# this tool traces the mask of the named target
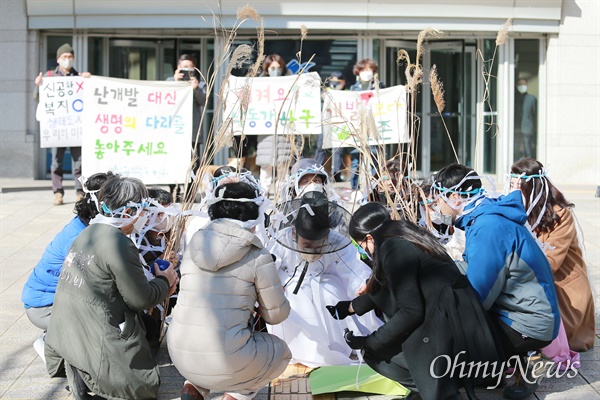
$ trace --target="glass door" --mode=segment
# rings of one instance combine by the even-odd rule
[[[109,68],[108,75],[112,77],[141,80],[164,80],[166,76],[172,75],[173,71],[164,71],[169,64],[164,62],[165,49],[174,49],[174,40],[141,40],[111,39],[109,42]]]
[[[458,162],[467,165],[472,165],[474,156],[474,139],[476,123],[474,97],[474,74],[475,50],[473,46],[466,47],[463,40],[443,42],[434,42],[427,45],[423,58],[424,81],[423,104],[424,115],[422,136],[423,140],[422,147],[423,171],[425,175],[438,170],[449,164]],[[444,89],[444,107],[440,113],[431,89],[430,72],[434,64]]]
[[[425,177],[449,164],[458,162],[468,165],[473,165],[475,146],[476,123],[475,92],[475,45],[466,45],[462,39],[451,41],[437,41],[426,44],[421,62],[424,75],[416,101],[417,124],[420,124],[417,157],[417,168],[420,176]],[[404,41],[386,41],[385,60],[385,82],[390,86],[406,84],[405,70],[406,66],[396,64],[397,53],[401,49],[407,50],[413,64],[416,56],[416,43]],[[443,85],[445,106],[440,113],[431,90],[429,74],[435,64],[438,76]]]

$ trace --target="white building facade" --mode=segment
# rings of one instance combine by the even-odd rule
[[[354,80],[352,67],[356,60],[368,57],[378,62],[380,79],[388,86],[404,84],[404,66],[397,66],[397,51],[404,48],[412,57],[416,52],[417,34],[425,28],[439,29],[445,34],[427,44],[422,63],[426,75],[435,64],[446,89],[446,106],[443,116],[461,163],[474,167],[478,172],[503,180],[512,162],[527,154],[548,166],[554,182],[597,186],[600,180],[600,2],[593,0],[431,0],[379,0],[285,1],[259,0],[251,4],[265,20],[265,54],[278,53],[288,60],[296,57],[300,47],[300,26],[308,27],[308,37],[302,44],[302,62],[314,55],[315,68],[325,80],[333,71],[341,71],[348,87]],[[39,131],[32,94],[36,75],[54,67],[56,50],[62,43],[71,43],[75,50],[75,69],[98,75],[133,79],[162,80],[173,74],[179,53],[193,54],[201,71],[207,71],[220,46],[213,29],[217,18],[225,29],[233,26],[237,9],[247,3],[235,0],[128,0],[3,0],[0,4],[2,60],[1,65],[0,176],[43,178],[50,172],[47,150],[39,148]],[[417,102],[417,112],[421,122],[419,142],[418,169],[422,177],[456,160],[446,132],[434,105],[426,80]],[[515,87],[525,79],[528,92],[536,98],[535,132],[524,133],[521,128],[521,97]],[[238,43],[252,43],[256,40],[256,26],[249,22],[238,33]],[[508,18],[513,18],[509,39],[496,50],[496,33]],[[493,76],[487,85],[484,70]]]

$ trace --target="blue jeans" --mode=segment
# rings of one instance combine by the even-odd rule
[[[358,149],[354,148],[350,151],[351,161],[351,174],[352,172],[351,181],[351,186],[352,190],[357,190],[359,185],[359,171],[361,159],[361,153]],[[369,148],[373,162],[377,166],[376,150],[375,146],[370,146]],[[371,175],[374,175],[376,171],[375,167],[371,167]]]

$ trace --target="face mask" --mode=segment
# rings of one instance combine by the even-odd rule
[[[268,72],[270,77],[277,77],[281,76],[282,72],[282,69],[278,68],[274,69],[269,69]]]
[[[133,224],[133,232],[136,233],[141,233],[142,230],[145,226],[148,220],[148,217],[144,216],[141,216],[137,218],[137,219]]]
[[[340,90],[341,88],[341,83],[339,82],[330,82],[329,85],[331,89],[336,90]]]
[[[374,75],[372,71],[368,70],[366,71],[364,71],[360,72],[359,77],[361,81],[365,82],[369,82],[373,79]]]
[[[441,212],[439,206],[435,205],[434,210],[430,210],[429,213],[432,223],[440,225],[442,224],[450,226],[452,226],[452,215],[446,215]]]
[[[527,85],[519,85],[518,87],[517,85],[517,90],[521,93],[523,94],[527,92]]]
[[[166,232],[170,230],[172,226],[172,223],[173,219],[168,215],[164,215],[161,221],[156,224],[152,229],[158,232]]]
[[[320,192],[324,192],[324,187],[322,184],[318,183],[310,183],[305,186],[300,188],[300,191],[299,196],[303,195],[308,192],[315,191]]]
[[[318,260],[322,257],[322,254],[310,254],[300,253],[301,258],[306,261],[309,262],[314,262]]]
[[[73,66],[73,64],[74,60],[70,58],[65,58],[67,59],[61,59],[59,62],[60,65],[63,69],[68,70]]]

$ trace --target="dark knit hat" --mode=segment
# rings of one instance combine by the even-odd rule
[[[69,43],[66,43],[64,44],[58,48],[57,53],[57,60],[62,54],[67,53],[71,53],[74,57],[74,51],[72,47]]]

